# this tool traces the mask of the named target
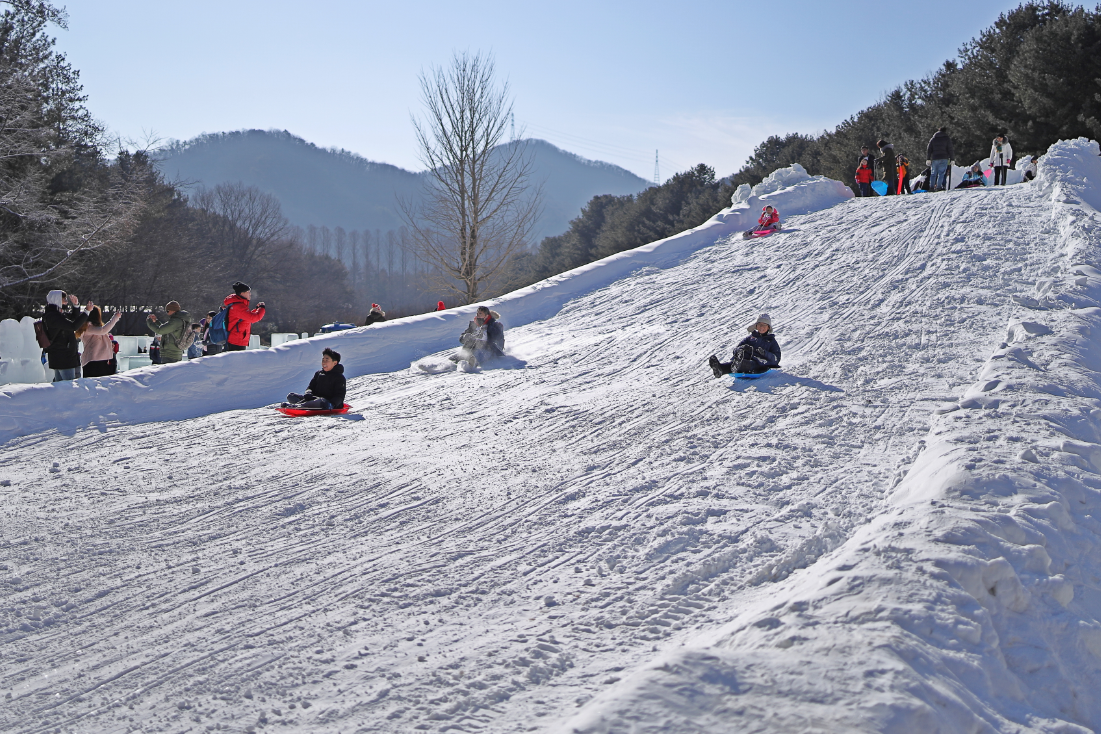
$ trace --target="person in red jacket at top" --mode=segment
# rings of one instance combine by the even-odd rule
[[[871,197],[873,194],[870,184],[874,179],[874,171],[862,159],[855,174],[855,180],[859,187],[859,196],[864,197]]]
[[[228,333],[228,340],[223,351],[241,351],[246,349],[249,343],[251,335],[251,325],[263,319],[266,310],[264,302],[260,302],[256,308],[250,310],[249,305],[251,297],[251,290],[249,286],[240,282],[233,283],[234,294],[226,297],[223,304],[229,308],[226,318]]]

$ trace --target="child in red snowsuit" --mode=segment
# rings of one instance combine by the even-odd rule
[[[778,212],[771,205],[767,205],[763,209],[762,213],[758,220],[758,225],[754,231],[780,230],[780,218]]]
[[[862,160],[856,172],[855,179],[859,187],[859,196],[866,197],[872,196],[873,194],[870,184],[874,179],[874,171],[868,167],[866,162]]]

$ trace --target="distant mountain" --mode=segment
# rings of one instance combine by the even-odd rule
[[[285,131],[251,130],[203,135],[188,142],[173,142],[160,155],[160,170],[170,179],[182,181],[186,187],[239,181],[277,196],[289,221],[300,226],[314,225],[363,230],[390,230],[402,226],[396,198],[418,196],[424,175],[387,164],[373,162],[348,151],[321,148]],[[534,161],[535,179],[544,183],[543,214],[532,237],[535,245],[545,236],[561,234],[593,196],[601,194],[635,194],[651,185],[647,181],[616,165],[581,158],[540,139],[528,141]]]

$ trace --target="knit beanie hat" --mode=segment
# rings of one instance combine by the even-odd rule
[[[51,290],[47,295],[47,304],[56,306],[59,308],[63,308],[63,291],[59,290]]]
[[[173,300],[166,304],[165,309],[166,312],[169,313],[177,312],[182,310],[180,305],[177,301]]]
[[[239,281],[234,283],[232,287],[236,295],[240,295],[244,292],[252,290],[248,285]]]
[[[747,330],[753,334],[756,330],[756,324],[761,323],[766,323],[769,327],[769,334],[772,330],[772,324],[771,319],[768,313],[761,313],[754,323],[749,326]]]

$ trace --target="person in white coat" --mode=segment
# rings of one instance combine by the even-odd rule
[[[994,185],[1005,185],[1006,181],[1006,173],[1013,159],[1013,152],[1010,143],[1006,140],[1004,135],[1000,134],[993,140],[990,156],[990,164],[994,171]]]

